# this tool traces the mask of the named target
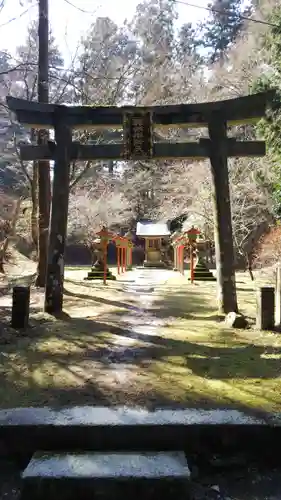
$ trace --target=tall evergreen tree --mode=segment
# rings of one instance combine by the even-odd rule
[[[207,6],[210,9],[209,14],[205,22],[201,24],[202,30],[202,46],[207,49],[208,53],[207,60],[212,63],[220,59],[235,40],[243,27],[244,23],[243,17],[247,17],[250,13],[250,7],[243,7],[245,1],[241,0],[212,0],[212,3]]]
[[[145,0],[137,6],[134,25],[134,33],[140,41],[144,48],[153,53],[164,58],[172,58],[174,45],[174,22],[177,17],[175,0]]]
[[[266,141],[268,153],[268,157],[273,167],[273,191],[275,202],[275,211],[278,218],[281,218],[281,149],[281,54],[281,7],[277,6],[271,13],[269,20],[272,24],[264,38],[264,48],[268,55],[268,64],[264,66],[263,75],[255,83],[252,88],[252,92],[273,90],[271,106],[267,113],[266,118],[260,121],[257,128],[258,132]]]
[[[193,58],[199,62],[202,58],[199,54],[198,49],[200,45],[200,41],[198,38],[198,34],[196,28],[195,29],[191,23],[186,23],[181,26],[178,34],[177,55],[179,61],[183,63],[187,60],[185,59]]]
[[[22,193],[30,192],[32,202],[31,229],[33,242],[37,247],[37,220],[38,198],[38,173],[37,162],[33,162],[33,165],[20,162],[16,151],[15,151],[12,133],[15,133],[17,141],[23,140],[35,142],[36,138],[36,133],[34,129],[30,131],[16,123],[10,124],[4,137],[7,151],[9,154],[3,175],[0,170],[0,183],[2,178],[6,185],[9,183],[13,189],[17,188]],[[37,69],[38,59],[38,22],[32,22],[27,29],[27,34],[25,43],[17,48],[16,55],[16,61],[17,71],[13,70],[5,77],[6,82],[8,80],[3,98],[9,94],[29,100],[37,100],[37,91],[38,73]],[[51,32],[49,38],[50,55],[49,59],[50,71],[50,94],[52,102],[59,102],[66,101],[65,95],[68,89],[66,82],[66,78],[60,78],[64,76],[63,60]],[[9,124],[9,115],[6,110],[7,119]],[[9,172],[14,176],[6,177]],[[15,64],[10,66],[14,68]]]
[[[76,100],[85,104],[91,104],[112,105],[122,103],[126,97],[128,81],[132,71],[133,63],[136,51],[136,44],[132,39],[125,27],[119,28],[109,17],[99,17],[92,25],[86,37],[82,40],[81,55],[79,64],[76,89],[79,89],[76,96]]]
[[[134,77],[134,84],[132,90],[132,95],[134,95],[136,104],[164,103],[170,98],[173,87],[173,79],[175,74],[174,59],[176,54],[175,23],[177,16],[176,4],[175,0],[143,0],[137,7],[135,16],[133,22],[133,33],[138,42],[138,61],[137,70]]]
[[[27,33],[26,42],[17,48],[17,61],[21,68],[18,72],[18,76],[17,80],[19,84],[17,91],[18,94],[28,100],[37,100],[37,81],[38,77],[37,73],[38,55],[38,22],[34,21],[28,26]],[[50,101],[52,102],[57,101],[60,94],[60,88],[62,85],[60,78],[63,72],[63,67],[64,61],[55,42],[54,36],[50,32],[49,37],[49,56],[50,78]]]

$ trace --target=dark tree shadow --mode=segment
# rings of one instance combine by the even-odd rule
[[[193,374],[206,380],[221,380],[254,378],[259,379],[276,378],[280,376],[280,361],[269,356],[281,357],[281,349],[270,346],[258,346],[235,341],[235,333],[226,329],[220,329],[221,337],[213,345],[188,341],[188,331],[184,331],[184,339],[173,338],[173,322],[175,318],[191,319],[209,322],[216,322],[222,320],[216,313],[216,303],[210,305],[208,297],[185,291],[168,294],[162,298],[156,297],[152,307],[147,310],[126,301],[113,300],[65,290],[66,297],[73,297],[98,304],[104,304],[125,309],[108,313],[96,319],[70,317],[67,313],[43,321],[32,317],[31,326],[27,331],[9,334],[8,342],[0,337],[0,345],[3,351],[0,355],[2,366],[1,380],[4,405],[8,403],[8,399],[20,401],[23,406],[32,399],[33,405],[81,405],[89,404],[94,405],[135,404],[150,407],[200,407],[205,408],[226,406],[234,407],[249,411],[245,406],[224,395],[222,403],[191,386],[183,396],[177,397],[177,388],[170,396],[158,387],[140,387],[136,379],[134,390],[130,389],[131,382],[129,374],[125,385],[117,382],[110,386],[105,383],[107,377],[124,369],[139,374],[145,373],[148,378],[155,363],[162,364],[166,372],[175,373],[178,366]],[[73,377],[76,381],[76,387],[66,387],[56,382],[56,371],[65,372],[67,380]],[[163,322],[160,335],[156,320],[167,320],[170,334],[165,337]],[[46,380],[42,385],[36,374],[46,366],[47,373]],[[56,335],[63,347],[48,348]],[[130,325],[129,313],[137,313],[137,325]],[[10,308],[2,308],[1,313],[6,319],[10,312]],[[98,369],[99,381],[95,378]],[[90,366],[95,367],[92,374]]]
[[[99,297],[91,295],[83,294],[72,292],[66,289],[64,289],[64,296],[73,297],[83,299],[97,303],[99,303],[123,308],[139,310],[139,307],[131,305],[129,300],[128,298],[128,302],[125,302],[117,300],[117,301]]]

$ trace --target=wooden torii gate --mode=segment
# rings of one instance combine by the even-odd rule
[[[261,141],[238,141],[227,137],[227,126],[252,123],[265,116],[267,103],[272,98],[270,93],[259,93],[248,96],[221,101],[205,103],[143,107],[115,107],[71,106],[35,103],[7,96],[7,104],[20,123],[38,129],[53,128],[55,133],[55,141],[40,145],[21,145],[20,150],[22,161],[43,160],[55,160],[54,171],[51,222],[50,226],[47,280],[45,294],[45,310],[50,313],[61,312],[63,303],[64,256],[67,225],[70,163],[74,160],[100,160],[178,159],[191,158],[195,160],[210,159],[214,193],[214,216],[219,310],[224,312],[237,311],[233,243],[227,157],[261,156],[265,155],[265,144]],[[157,127],[163,130],[163,127],[208,127],[209,138],[201,139],[197,142],[153,142],[153,130]],[[72,129],[99,129],[110,128],[119,129],[124,135],[122,143],[87,145],[83,145],[72,141]]]

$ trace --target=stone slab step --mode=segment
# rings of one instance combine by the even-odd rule
[[[135,499],[157,499],[161,498],[170,499],[187,500],[188,496],[190,472],[183,452],[127,453],[122,452],[98,453],[54,453],[36,452],[27,467],[22,474],[23,484],[21,500],[53,500],[57,498],[61,500],[73,500],[78,498],[81,500],[97,498],[110,499],[124,499],[124,495],[134,496]]]
[[[281,416],[272,417],[271,420],[251,416],[236,410],[204,410],[200,409],[170,410],[166,409],[151,411],[144,409],[124,407],[97,407],[86,406],[59,409],[30,407],[5,410],[0,410],[0,443],[10,454],[23,452],[27,454],[33,454],[37,449],[52,450],[93,450],[97,451],[126,450],[144,450],[151,451],[183,449],[189,453],[194,450],[200,452],[205,449],[215,453],[221,448],[234,449],[241,447],[261,450],[281,447]]]

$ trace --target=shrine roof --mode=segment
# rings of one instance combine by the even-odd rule
[[[167,223],[163,223],[143,222],[138,222],[137,225],[136,231],[136,235],[140,237],[161,237],[168,236],[170,235],[170,231]]]

